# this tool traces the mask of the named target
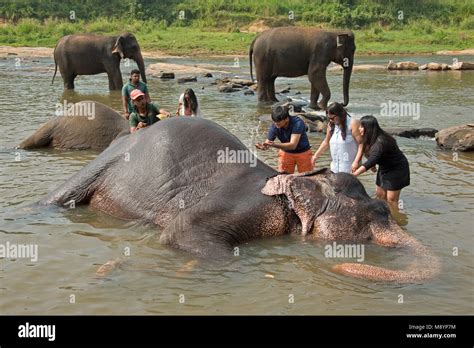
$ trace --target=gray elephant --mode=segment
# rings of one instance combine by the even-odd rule
[[[356,46],[353,31],[328,31],[319,29],[292,27],[281,27],[264,31],[253,40],[249,50],[250,72],[253,81],[252,62],[252,56],[255,64],[258,86],[258,101],[264,103],[272,103],[276,101],[274,82],[277,77],[295,77],[307,75],[311,85],[311,98],[310,107],[317,110],[326,108],[331,95],[326,76],[327,66],[332,62],[342,65],[344,69],[343,84],[344,107],[349,103],[349,86]],[[322,98],[318,105],[320,93]]]
[[[200,255],[210,257],[233,255],[233,247],[250,239],[282,235],[292,233],[306,235],[325,240],[335,240],[365,243],[371,241],[388,247],[406,247],[418,257],[406,270],[394,270],[363,264],[352,263],[337,265],[334,269],[338,272],[376,281],[412,282],[431,278],[437,274],[439,267],[438,259],[425,247],[402,230],[393,219],[386,203],[369,197],[358,179],[347,173],[334,174],[326,169],[299,175],[280,175],[271,167],[256,159],[236,137],[214,122],[205,119],[180,117],[168,119],[117,140],[94,160],[39,202],[40,205],[57,205],[67,207],[71,204],[85,204],[118,218],[136,220],[155,225],[161,230],[160,242]]]
[[[74,104],[58,104],[57,112],[61,112],[61,114],[52,118],[42,126],[29,137],[20,143],[19,148],[28,149],[32,149],[46,147],[51,147],[61,149],[69,149],[102,151],[115,139],[121,136],[129,133],[129,126],[127,120],[120,115],[116,111],[105,105],[94,101],[84,101]]]
[[[86,34],[68,35],[61,38],[57,44],[54,51],[55,71],[52,82],[53,83],[56,75],[58,66],[64,82],[64,89],[74,89],[74,79],[79,75],[93,75],[105,72],[108,74],[109,86],[109,90],[121,90],[123,83],[120,67],[120,62],[122,58],[129,58],[135,61],[141,73],[142,80],[146,83],[146,78],[144,61],[141,52],[140,47],[134,35],[130,33],[124,33],[118,36],[104,36],[92,34]]]

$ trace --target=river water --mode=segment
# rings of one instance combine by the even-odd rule
[[[94,152],[45,150],[37,151],[14,150],[15,146],[51,117],[58,102],[94,99],[121,111],[120,93],[109,93],[106,75],[82,76],[76,80],[76,92],[64,94],[60,75],[52,86],[53,61],[48,58],[27,58],[11,56],[0,61],[1,108],[4,113],[0,125],[0,243],[38,244],[38,260],[0,258],[0,314],[315,314],[322,315],[345,314],[474,314],[474,240],[473,235],[474,189],[474,155],[439,150],[433,139],[396,139],[410,162],[412,185],[402,191],[403,210],[395,219],[410,233],[427,245],[441,259],[442,269],[440,275],[428,283],[403,285],[367,282],[331,273],[330,266],[348,259],[325,258],[325,243],[288,236],[254,241],[240,246],[240,255],[224,261],[196,261],[191,255],[160,245],[153,228],[114,219],[85,207],[78,207],[65,213],[52,209],[33,209],[26,207],[41,198],[97,156]],[[443,128],[473,121],[474,72],[405,72],[367,71],[352,74],[349,112],[357,117],[369,114],[380,116],[383,103],[411,102],[420,104],[420,113],[416,115],[379,117],[382,126],[424,127]],[[188,86],[197,92],[205,117],[219,123],[236,135],[247,145],[263,140],[267,124],[259,123],[259,116],[270,111],[256,106],[256,96],[245,96],[241,93],[223,94],[205,77],[187,86],[150,77],[149,84],[152,99],[168,110],[175,111],[179,94]],[[365,262],[392,268],[403,267],[411,257],[404,251],[367,244],[365,248]],[[248,61],[242,57],[237,68],[233,58],[160,60],[171,63],[206,63],[248,79]],[[289,86],[293,95],[309,98],[309,84],[306,77],[277,80],[277,91]],[[342,73],[332,72],[327,74],[333,100],[342,100]],[[107,277],[96,277],[95,272],[101,264],[118,257],[123,262]],[[396,62],[407,59],[423,63],[431,61],[451,63],[453,57],[395,57]],[[386,64],[391,57],[358,57],[355,64]],[[375,177],[366,173],[361,179],[370,195],[374,195]],[[276,166],[276,152],[260,152],[259,157],[270,165]],[[322,134],[310,133],[309,137],[314,150],[322,140]],[[319,162],[319,166],[328,166],[329,158],[327,153]],[[133,66],[122,66],[124,78]],[[461,60],[473,60],[468,57],[454,57]],[[147,59],[147,65],[159,60]]]

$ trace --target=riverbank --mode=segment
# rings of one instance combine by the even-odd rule
[[[0,46],[25,47],[34,47],[34,49],[15,52],[9,48],[7,53],[34,56],[51,56],[51,51],[42,50],[41,47],[53,49],[60,37],[70,34],[88,32],[105,35],[116,35],[121,32],[128,31],[134,33],[138,40],[146,58],[160,58],[174,56],[203,56],[207,57],[226,56],[238,57],[248,55],[248,48],[258,32],[269,28],[263,25],[247,25],[229,32],[222,29],[172,26],[164,26],[148,21],[137,21],[125,22],[117,20],[101,20],[89,22],[71,22],[57,21],[41,22],[29,19],[25,19],[15,23],[4,22],[0,24]],[[460,29],[456,27],[426,27],[419,25],[407,25],[395,30],[378,25],[365,29],[353,30],[356,37],[357,55],[388,55],[433,54],[444,51],[462,51],[468,49],[471,55],[474,47],[474,29]]]
[[[6,58],[23,57],[33,58],[52,57],[53,55],[54,48],[50,47],[4,46],[0,46],[0,58]],[[247,58],[248,54],[244,52],[240,54],[216,54],[212,55],[204,53],[199,54],[193,53],[194,54],[173,55],[161,50],[142,50],[143,58],[163,59],[192,57],[198,57],[223,58],[227,57],[231,58],[235,57],[242,58]],[[446,50],[427,53],[412,53],[411,55],[465,55],[474,55],[474,48],[459,50]],[[368,56],[375,55],[379,56],[392,55],[409,55],[411,54],[393,53],[377,53],[356,53],[356,56]]]

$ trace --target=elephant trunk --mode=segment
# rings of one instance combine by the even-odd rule
[[[412,283],[429,280],[439,274],[441,268],[439,258],[429,249],[423,245],[416,239],[408,235],[393,221],[389,231],[386,230],[380,233],[381,228],[374,235],[374,242],[384,246],[395,247],[404,247],[408,249],[411,254],[415,255],[415,259],[404,269],[400,270],[394,270],[381,267],[364,264],[348,263],[340,264],[333,267],[333,271],[357,278],[374,281],[385,282]]]
[[[137,64],[139,71],[140,69],[141,78],[143,82],[147,83],[144,60],[140,52],[138,54],[135,59],[134,59]]]
[[[350,64],[349,66],[345,67],[344,66],[343,83],[343,97],[344,99],[343,106],[347,106],[349,102],[349,87],[350,81],[353,65],[353,59],[351,59]]]

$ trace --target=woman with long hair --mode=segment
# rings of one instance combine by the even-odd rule
[[[323,152],[330,148],[331,156],[331,171],[335,173],[342,172],[351,173],[352,170],[357,168],[359,162],[354,162],[359,151],[359,146],[361,139],[359,132],[359,121],[351,117],[340,103],[334,102],[326,109],[326,115],[329,121],[325,138],[312,158],[314,164]],[[363,150],[360,146],[360,152]]]
[[[361,118],[360,121],[359,131],[362,137],[363,152],[367,158],[366,162],[362,164],[359,168],[353,171],[353,175],[357,176],[372,168],[374,172],[376,163],[378,167],[376,181],[376,192],[377,198],[385,200],[393,204],[398,204],[400,194],[402,189],[410,184],[410,174],[408,160],[399,148],[395,139],[381,128],[377,120],[374,116],[369,115]],[[362,156],[362,152],[356,159],[358,163]]]
[[[197,97],[192,89],[188,88],[180,97],[179,100],[178,109],[176,113],[177,115],[182,116],[202,117]]]

